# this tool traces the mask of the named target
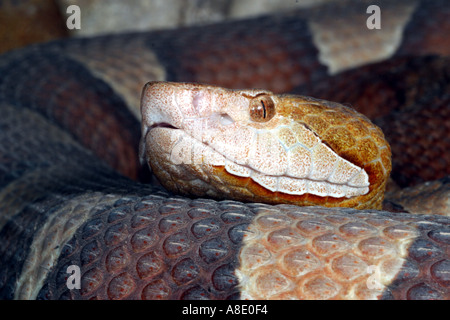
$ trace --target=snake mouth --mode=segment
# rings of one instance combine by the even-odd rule
[[[165,122],[159,122],[161,123],[156,123],[149,127],[148,130],[149,131],[156,128],[164,128],[176,130],[178,130],[181,128],[176,127],[169,123]]]
[[[348,198],[365,194],[369,191],[368,184],[365,171],[359,168],[350,174],[344,183],[340,183],[337,169],[330,173],[327,179],[318,180],[307,175],[301,178],[284,174],[267,174],[248,164],[240,163],[228,155],[216,149],[215,145],[198,139],[181,128],[177,128],[167,123],[162,122],[150,126],[148,132],[148,137],[151,142],[153,151],[151,158],[157,167],[168,171],[174,181],[185,180],[196,181],[197,185],[203,185],[207,183],[214,183],[222,190],[232,190],[237,182],[242,184],[235,188],[248,188],[249,179],[268,192],[277,192],[288,195],[299,196],[306,194],[311,194],[321,197]],[[350,169],[344,160],[334,166]],[[217,184],[212,177],[220,174]],[[232,182],[233,186],[223,185],[225,181]],[[210,193],[212,189],[210,185],[207,189]],[[176,182],[180,184],[185,182]]]
[[[167,122],[156,122],[158,123],[154,123],[150,126],[144,125],[142,127],[142,134],[139,145],[139,160],[141,165],[147,164],[146,155],[146,143],[147,135],[152,131],[159,128],[174,130],[178,131],[181,128],[176,127],[171,124]]]

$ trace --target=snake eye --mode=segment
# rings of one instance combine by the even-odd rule
[[[250,116],[253,121],[258,122],[266,122],[270,120],[275,114],[275,105],[273,101],[270,96],[266,95],[262,95],[256,97],[251,100],[250,105]]]

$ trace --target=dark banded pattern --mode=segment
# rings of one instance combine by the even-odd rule
[[[141,197],[128,197],[116,200],[107,206],[100,204],[92,209],[92,217],[80,227],[73,238],[65,245],[57,263],[47,277],[37,297],[41,299],[188,299],[287,298],[298,297],[308,299],[345,298],[358,299],[449,299],[447,272],[449,263],[450,240],[448,230],[450,226],[448,219],[424,218],[411,215],[382,212],[287,206],[247,205],[233,201],[189,200],[159,194]],[[68,290],[66,284],[67,266],[80,264],[82,275],[82,290]],[[287,246],[295,248],[283,253],[278,261],[270,262],[265,260],[265,254],[273,250],[269,255],[273,259],[277,251],[284,252]],[[371,290],[367,288],[369,281],[381,281],[383,289]],[[256,237],[260,229],[265,236],[255,244],[245,238]],[[368,267],[372,265],[381,270],[382,278],[378,279]],[[247,290],[253,286],[255,291]],[[332,266],[330,271],[325,265]],[[254,276],[254,280],[245,279]]]
[[[313,80],[318,81],[326,77],[329,66],[318,58],[323,47],[318,47],[310,21],[319,11],[306,11],[275,17],[269,17],[184,30],[72,40],[39,45],[5,54],[0,59],[0,295],[3,299],[177,299],[292,298],[342,298],[449,299],[450,241],[450,222],[448,217],[415,216],[377,211],[358,211],[343,209],[304,208],[180,198],[129,179],[142,177],[137,159],[139,121],[136,117],[142,85],[149,80],[201,81],[231,87],[261,87],[275,91],[287,91]],[[407,34],[414,33],[414,38],[405,43],[400,52],[411,54],[420,41],[428,42],[413,27],[422,25],[435,39],[426,54],[442,53],[436,44],[448,42],[448,1],[419,1],[406,10]],[[67,265],[80,265],[82,289],[69,291],[65,285]],[[379,265],[385,276],[382,289],[371,293],[366,282],[372,275],[365,271],[372,265]],[[448,86],[443,87],[438,101],[443,110],[448,110]],[[448,62],[446,58],[419,58],[430,62],[446,71]],[[448,116],[440,111],[432,127],[446,128]],[[338,13],[336,5],[326,5],[321,11],[325,17]],[[435,21],[442,23],[442,32],[432,32]],[[346,1],[357,13],[361,5]],[[383,10],[390,8],[389,0],[379,4]],[[285,245],[293,241],[296,248],[289,251]],[[343,87],[351,92],[354,84]],[[418,69],[423,63],[412,62]],[[395,62],[388,68],[397,68]],[[410,1],[397,1],[402,5]]]

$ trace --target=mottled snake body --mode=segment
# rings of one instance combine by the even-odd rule
[[[61,41],[13,51],[0,57],[0,298],[7,299],[224,299],[246,298],[267,299],[450,299],[450,221],[448,217],[349,208],[301,207],[286,204],[274,205],[176,196],[148,184],[148,172],[139,164],[138,145],[141,136],[139,118],[140,92],[147,81],[183,81],[209,83],[232,88],[263,88],[276,92],[294,92],[350,104],[364,112],[383,129],[393,152],[393,178],[402,187],[429,180],[441,179],[435,190],[448,190],[449,160],[449,96],[448,25],[450,8],[445,1],[400,1],[394,5],[380,1],[380,8],[391,9],[406,27],[392,28],[397,36],[393,59],[328,77],[328,71],[337,72],[341,64],[328,60],[333,55],[323,47],[327,30],[333,30],[330,14],[363,14],[363,22],[367,17],[364,5],[338,6],[326,5],[321,9],[190,29]],[[67,266],[78,265],[81,271],[81,289],[68,289]],[[367,48],[367,44],[352,49]],[[431,203],[439,203],[431,196]]]

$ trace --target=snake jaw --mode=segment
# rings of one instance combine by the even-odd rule
[[[374,190],[378,194],[384,186],[373,173],[371,165],[354,158],[354,150],[345,157],[347,150],[333,147],[333,141],[327,137],[327,132],[323,131],[321,119],[310,121],[319,114],[326,118],[335,111],[338,116],[348,116],[345,108],[341,110],[328,102],[301,96],[278,96],[263,90],[251,90],[239,91],[204,85],[181,83],[152,82],[145,86],[142,98],[142,122],[141,159],[146,157],[149,165],[166,188],[179,193],[220,198],[224,195],[240,200],[279,203],[338,205],[357,207],[361,206],[360,197],[372,199]],[[370,145],[369,153],[379,152],[377,147]],[[263,109],[251,110],[261,103]],[[318,109],[301,114],[308,108]],[[363,124],[368,127],[373,126],[370,122]],[[351,122],[358,117],[352,114]],[[378,195],[375,202],[380,203]],[[332,123],[325,126],[332,128]]]

